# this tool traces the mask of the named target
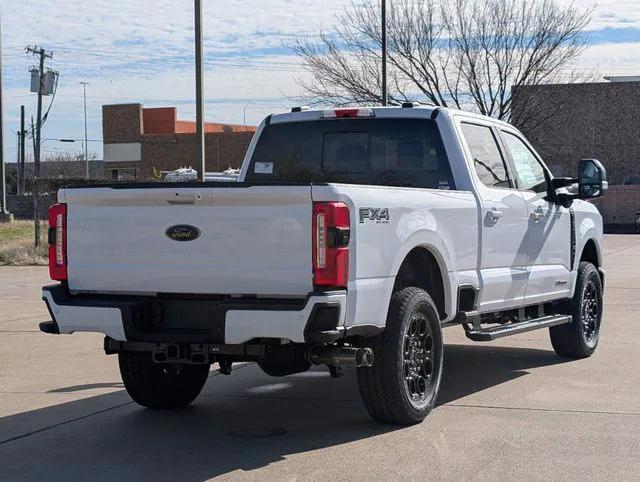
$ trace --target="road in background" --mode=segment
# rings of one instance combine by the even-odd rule
[[[423,424],[404,429],[371,422],[360,400],[353,371],[334,381],[323,368],[284,378],[269,378],[253,364],[236,366],[230,378],[213,372],[202,394],[191,408],[173,412],[144,410],[130,401],[121,384],[116,358],[103,355],[101,335],[50,336],[39,333],[37,323],[49,317],[40,298],[40,287],[48,282],[46,268],[0,268],[0,468],[3,480],[70,480],[74,479],[201,480],[217,477],[240,479],[388,479],[393,477],[441,479],[577,479],[640,480],[640,236],[607,236],[605,240],[607,280],[605,315],[600,346],[592,358],[574,361],[558,358],[552,350],[546,329],[488,343],[470,343],[459,326],[445,329],[445,370],[439,405]]]

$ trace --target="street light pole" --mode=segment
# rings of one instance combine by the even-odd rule
[[[387,29],[386,6],[386,0],[381,0],[382,11],[381,12],[381,30],[382,52],[382,105],[385,106],[388,104],[387,73]]]
[[[90,175],[89,172],[88,146],[87,120],[87,112],[86,91],[86,87],[89,83],[84,81],[79,83],[83,86],[84,108],[84,129],[85,139],[84,146],[85,168],[85,177],[88,181]]]
[[[247,108],[251,103],[252,102],[248,102],[244,105],[243,110],[243,123],[245,127],[247,125],[246,116],[246,112]]]
[[[206,164],[204,116],[204,97],[203,74],[203,45],[202,22],[202,5],[201,0],[194,0],[195,20],[195,47],[196,91],[196,142],[197,146],[196,150],[197,158],[201,167],[200,170],[200,179],[203,183],[205,179]]]
[[[3,87],[2,64],[2,17],[0,12],[0,205],[0,221],[11,220],[11,217],[8,212],[6,206],[6,183],[4,157],[4,145],[3,141],[4,137],[3,126]]]

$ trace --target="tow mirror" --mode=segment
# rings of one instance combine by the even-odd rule
[[[584,159],[579,161],[578,172],[578,198],[583,199],[597,198],[604,195],[608,188],[608,183],[606,179],[606,171],[602,164],[597,159]]]

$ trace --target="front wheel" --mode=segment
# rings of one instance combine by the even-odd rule
[[[199,394],[207,379],[210,368],[208,364],[201,365],[179,364],[160,364],[153,361],[149,352],[123,352],[118,354],[119,366],[123,382],[128,393],[134,401],[143,406],[156,409],[166,409],[181,408],[190,404]]]
[[[371,340],[374,353],[374,363],[372,367],[358,367],[358,380],[360,392],[366,408],[371,416],[378,421],[402,425],[409,425],[421,422],[433,408],[437,400],[442,375],[443,359],[443,343],[441,326],[436,306],[428,293],[416,287],[408,287],[394,293],[390,304],[385,331]]]
[[[550,334],[552,345],[558,355],[573,358],[582,358],[590,356],[595,350],[599,341],[600,329],[603,307],[603,294],[602,283],[598,272],[594,265],[588,262],[580,262],[574,296],[568,303],[568,312],[573,318],[571,323],[550,327]]]

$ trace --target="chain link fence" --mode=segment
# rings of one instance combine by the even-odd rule
[[[48,257],[48,214],[49,206],[57,201],[56,191],[43,191],[36,198],[33,193],[19,196],[14,195],[8,198],[8,205],[16,221],[3,227],[0,237],[0,265],[20,266],[25,265],[46,265]]]
[[[50,191],[40,192],[38,196],[33,195],[34,207],[34,244],[37,246],[47,246],[48,240],[48,226],[49,228],[48,215],[49,207],[57,202],[57,190],[55,191]]]

